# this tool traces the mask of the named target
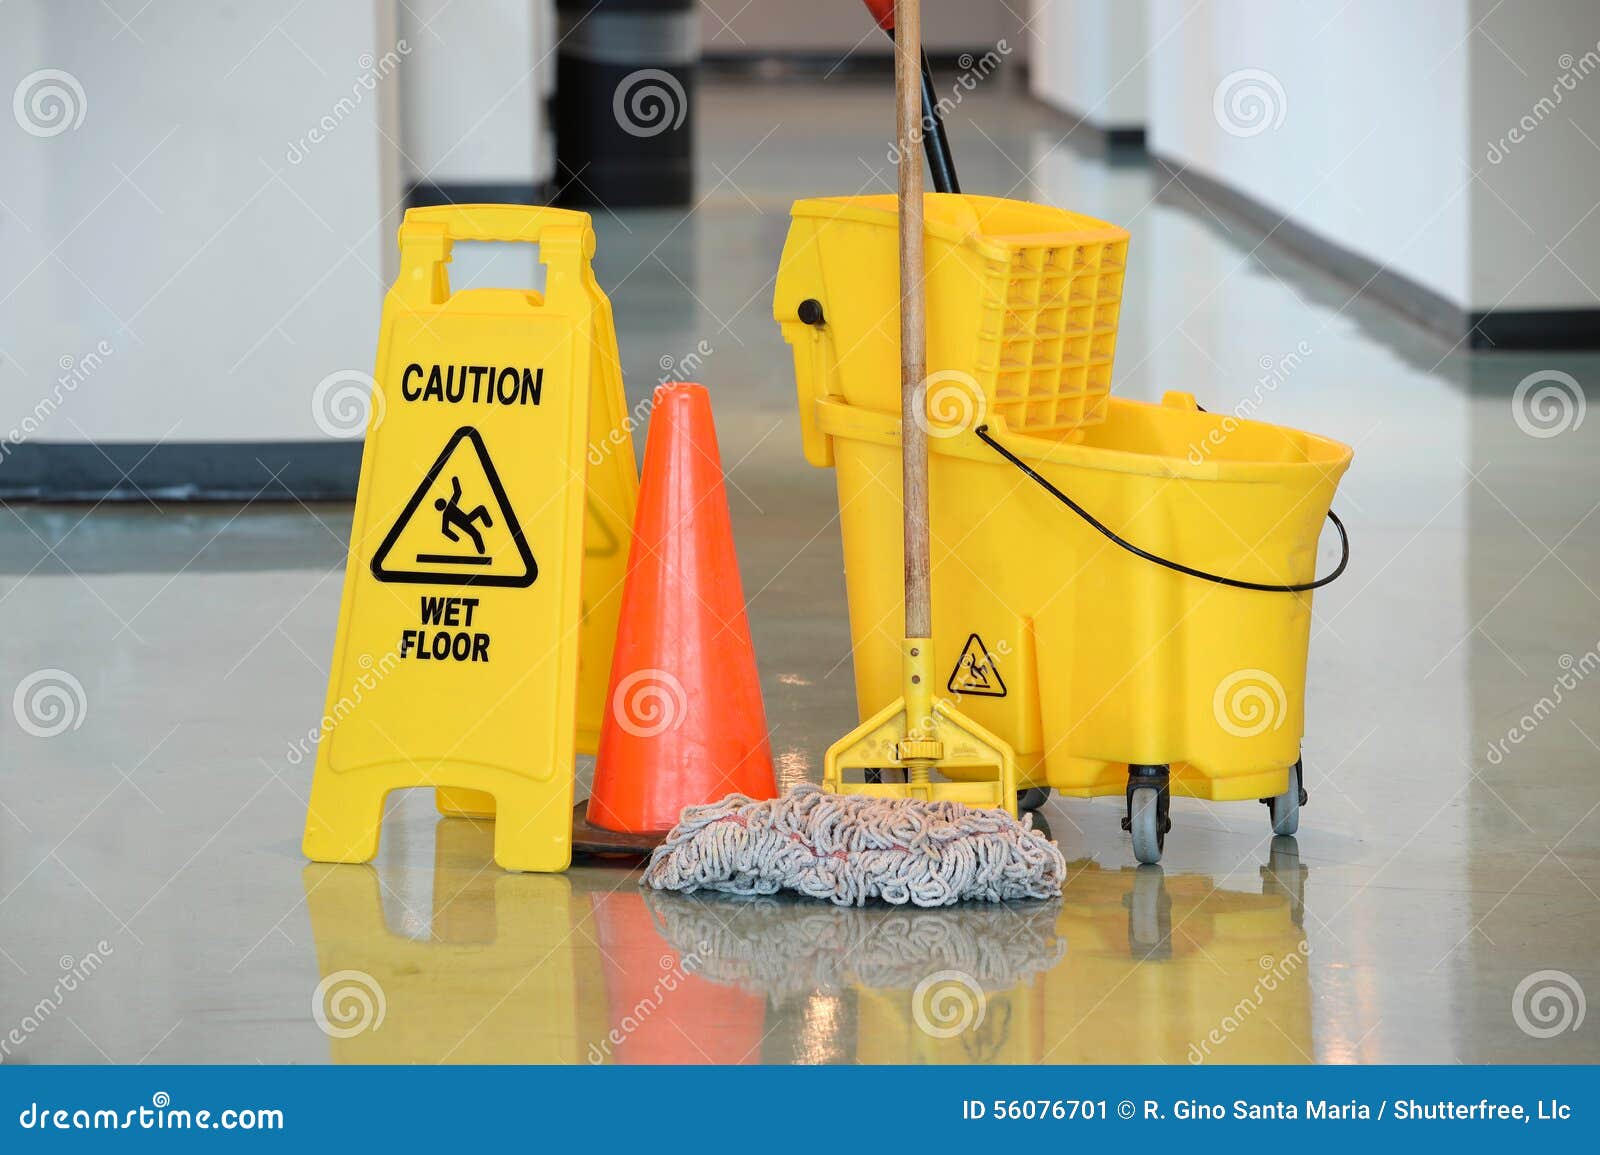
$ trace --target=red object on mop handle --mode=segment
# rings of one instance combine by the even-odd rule
[[[892,32],[895,26],[894,9],[894,0],[864,0],[867,7],[880,27],[886,31]]]

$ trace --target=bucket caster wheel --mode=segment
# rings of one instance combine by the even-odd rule
[[[1273,833],[1278,836],[1292,836],[1297,832],[1300,808],[1308,802],[1308,794],[1303,785],[1303,772],[1302,761],[1298,761],[1290,768],[1288,785],[1282,794],[1260,800],[1268,806]]]
[[[1168,767],[1164,765],[1130,765],[1127,795],[1127,811],[1122,821],[1122,828],[1131,835],[1135,856],[1140,863],[1148,865],[1158,864],[1163,854],[1165,834],[1171,829],[1169,810]]]
[[[1139,787],[1130,794],[1130,815],[1124,819],[1125,828],[1131,833],[1135,857],[1141,864],[1150,865],[1159,863],[1163,853],[1165,829],[1171,823],[1160,813],[1160,792],[1151,787]]]
[[[1031,787],[1017,791],[1017,808],[1019,812],[1035,811],[1041,808],[1049,798],[1051,791],[1049,787]]]

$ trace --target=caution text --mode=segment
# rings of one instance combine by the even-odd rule
[[[542,391],[543,369],[481,365],[433,365],[426,368],[418,363],[410,363],[402,372],[401,395],[407,402],[436,402],[456,404],[540,405]]]

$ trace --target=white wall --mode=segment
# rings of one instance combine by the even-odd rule
[[[96,4],[11,0],[0,7],[0,89],[8,96],[42,68],[69,74],[55,84],[68,98],[69,122],[52,121],[47,100],[35,120],[0,114],[0,437],[26,420],[36,422],[26,441],[325,440],[311,408],[317,383],[340,370],[369,371],[399,210],[399,169],[381,134],[392,77],[360,85],[396,46],[390,2],[315,4],[287,13],[280,5],[153,4],[139,11]],[[58,380],[92,355],[100,363],[64,393]],[[37,78],[28,93],[42,94],[49,78]]]
[[[1029,12],[1027,57],[1031,92],[1040,100],[1102,129],[1144,128],[1147,117],[1147,83],[1144,60],[1148,48],[1145,4],[1131,0],[1033,0]]]
[[[1468,44],[1471,64],[1471,136],[1468,159],[1479,174],[1471,201],[1472,255],[1469,293],[1476,308],[1600,307],[1600,212],[1592,211],[1600,190],[1600,5],[1591,0],[1548,0],[1533,7],[1471,0],[1472,21],[1480,27]]]
[[[544,103],[554,87],[555,68],[553,0],[406,0],[399,13],[399,28],[413,48],[401,91],[402,142],[409,180],[426,176],[437,184],[540,184],[553,176],[553,154]]]
[[[1592,0],[1546,0],[1534,5],[1495,4],[1492,0],[1355,0],[1341,7],[1301,3],[1265,4],[1242,0],[1148,0],[1148,144],[1153,153],[1233,187],[1328,240],[1418,282],[1463,310],[1593,308],[1600,304],[1600,214],[1589,214],[1600,177],[1600,9]],[[1527,115],[1536,125],[1508,148],[1506,138]]]
[[[1235,188],[1337,244],[1410,278],[1464,307],[1470,298],[1468,244],[1471,171],[1468,133],[1468,6],[1465,0],[1356,0],[1344,6],[1211,0],[1193,6],[1173,0],[1149,0],[1148,21],[1150,41],[1148,146],[1151,152]]]

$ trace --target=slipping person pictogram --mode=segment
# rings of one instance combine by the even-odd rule
[[[492,528],[494,523],[486,507],[481,504],[465,514],[460,507],[462,488],[459,477],[451,476],[452,494],[448,499],[441,497],[434,502],[435,508],[442,512],[441,533],[454,543],[462,540],[452,527],[459,528],[471,538],[477,554],[482,555],[486,552],[482,536],[477,529],[475,523],[481,520],[485,528]]]
[[[947,684],[947,689],[958,696],[967,694],[991,697],[1006,697],[1007,690],[995,660],[977,633],[972,633],[969,638]]]
[[[450,585],[457,584],[522,587],[532,584],[538,572],[534,557],[479,431],[469,426],[457,430],[432,465],[373,556],[370,570],[379,581]],[[440,537],[455,545],[451,552],[443,552]]]

